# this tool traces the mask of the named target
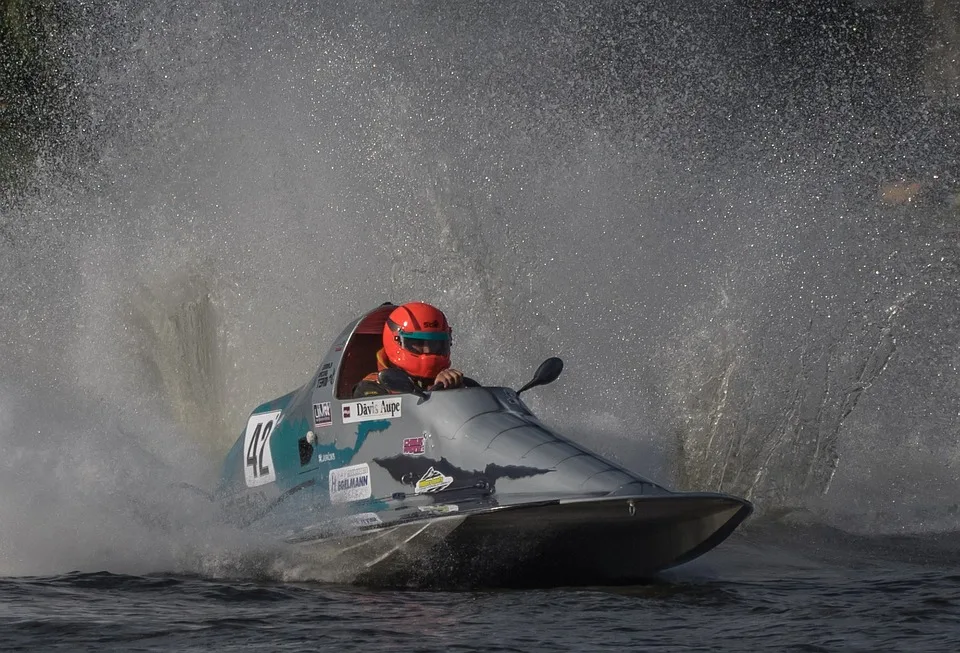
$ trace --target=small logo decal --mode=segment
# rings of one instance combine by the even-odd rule
[[[447,514],[460,511],[457,504],[432,504],[434,505],[418,506],[418,511],[431,514]]]
[[[330,402],[313,403],[314,421],[314,427],[324,427],[332,425],[332,416]]]
[[[347,516],[341,521],[347,530],[354,530],[362,528],[376,526],[383,522],[375,513],[366,512]]]
[[[417,482],[415,486],[415,492],[416,494],[437,492],[446,488],[454,481],[453,477],[447,476],[431,467],[427,471]]]
[[[425,437],[417,437],[415,438],[405,438],[403,441],[403,454],[414,456],[423,455],[425,452]]]
[[[333,363],[331,362],[327,362],[322,365],[319,371],[316,387],[319,389],[325,387],[332,382],[333,374],[333,369],[332,371]]]

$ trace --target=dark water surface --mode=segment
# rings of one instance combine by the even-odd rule
[[[617,588],[564,588],[524,591],[421,592],[376,590],[315,584],[284,584],[161,575],[143,577],[99,573],[69,574],[52,577],[10,578],[0,581],[0,620],[5,650],[258,651],[266,650],[451,651],[570,651],[673,650],[722,651],[777,650],[806,651],[960,651],[960,571],[955,537],[855,537],[824,529],[784,527],[754,528],[737,536],[705,559],[671,572],[648,585]]]

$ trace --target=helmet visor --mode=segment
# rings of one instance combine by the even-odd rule
[[[401,346],[406,350],[416,355],[427,354],[431,354],[443,356],[449,356],[450,352],[450,337],[448,333],[442,332],[406,332],[400,331],[398,335],[400,340]]]

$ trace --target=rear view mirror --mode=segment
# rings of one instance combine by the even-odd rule
[[[563,368],[563,361],[557,357],[552,357],[547,359],[539,366],[534,375],[534,378],[517,391],[518,395],[526,390],[534,387],[551,383],[558,378]]]

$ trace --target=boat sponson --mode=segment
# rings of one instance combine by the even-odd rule
[[[379,586],[404,587],[540,587],[564,585],[612,585],[636,583],[650,578],[657,572],[695,558],[719,544],[752,512],[749,502],[722,494],[698,493],[559,500],[494,508],[486,511],[451,515],[369,530],[364,533],[302,545],[302,553],[341,575],[333,580]]]

